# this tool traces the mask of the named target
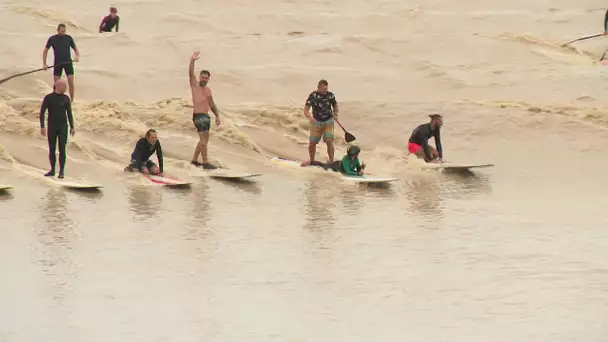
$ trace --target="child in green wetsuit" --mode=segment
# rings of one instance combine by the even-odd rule
[[[360,148],[355,145],[350,145],[347,150],[347,152],[341,160],[329,164],[316,161],[308,162],[303,162],[300,166],[316,166],[324,168],[325,170],[330,169],[336,172],[340,172],[348,176],[363,176],[364,172],[365,164],[361,164],[358,157],[360,152]]]

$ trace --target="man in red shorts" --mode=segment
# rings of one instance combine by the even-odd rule
[[[419,158],[423,158],[426,162],[441,163],[443,162],[442,147],[440,137],[440,129],[442,125],[442,116],[439,114],[433,114],[428,116],[432,119],[429,123],[419,125],[412,133],[409,139],[408,148],[409,152],[416,155]],[[436,149],[429,145],[428,141],[431,137],[435,138]]]

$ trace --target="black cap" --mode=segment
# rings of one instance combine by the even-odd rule
[[[442,117],[442,115],[440,114],[432,114],[428,116],[433,120],[436,119],[441,119]]]

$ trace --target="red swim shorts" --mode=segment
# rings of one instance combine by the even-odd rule
[[[423,146],[410,142],[408,144],[408,151],[413,154],[414,154]]]

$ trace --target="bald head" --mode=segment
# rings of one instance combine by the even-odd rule
[[[65,93],[67,86],[65,81],[60,79],[61,80],[57,80],[54,85],[55,91],[56,93],[61,94]]]

